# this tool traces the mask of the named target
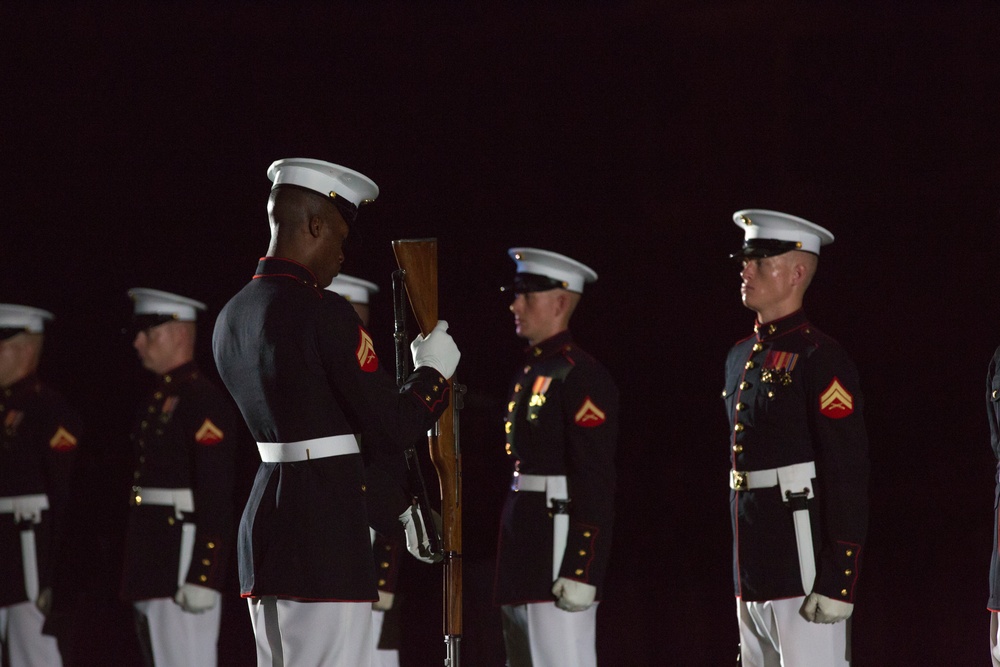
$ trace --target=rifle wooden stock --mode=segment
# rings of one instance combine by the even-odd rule
[[[462,635],[462,549],[461,462],[455,430],[454,395],[452,390],[448,407],[440,417],[437,428],[429,437],[430,456],[438,474],[442,501],[442,538],[444,554],[444,629],[447,643],[450,637],[457,639]],[[438,316],[437,239],[393,240],[392,245],[399,267],[405,272],[404,282],[409,300],[421,333],[426,336],[436,325]],[[457,664],[457,656],[452,664]]]

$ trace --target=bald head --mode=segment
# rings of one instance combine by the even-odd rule
[[[326,287],[338,273],[344,260],[343,244],[349,234],[349,226],[340,212],[330,199],[310,190],[290,185],[281,185],[272,189],[268,203],[268,211],[271,228],[271,240],[267,256],[282,257],[293,260],[310,269],[316,277],[319,287]]]

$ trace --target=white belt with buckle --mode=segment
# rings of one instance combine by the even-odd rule
[[[360,453],[357,438],[354,434],[345,434],[292,442],[282,443],[257,443],[259,453],[262,461],[270,463],[283,463],[304,461]]]
[[[41,523],[41,512],[49,508],[48,496],[44,494],[33,494],[5,497],[0,497],[0,514],[13,514],[15,523],[30,519],[34,523]]]
[[[173,507],[178,519],[183,519],[183,513],[192,513],[195,509],[192,490],[188,488],[175,488],[141,487],[135,486],[132,492],[135,506],[147,505]]]

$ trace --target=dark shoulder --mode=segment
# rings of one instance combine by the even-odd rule
[[[565,344],[557,357],[569,367],[569,371],[574,374],[602,378],[609,382],[614,383],[611,375],[607,368],[591,354],[574,342]]]

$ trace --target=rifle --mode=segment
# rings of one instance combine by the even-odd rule
[[[443,582],[444,595],[443,614],[444,636],[446,647],[445,667],[459,667],[459,648],[462,632],[462,584],[461,463],[457,412],[463,387],[456,382],[449,381],[453,398],[428,436],[431,459],[438,474],[442,501],[442,510],[444,563]],[[408,297],[422,335],[428,335],[438,320],[437,260],[437,239],[393,240],[392,245],[399,266],[402,271]]]
[[[411,499],[416,502],[424,521],[430,554],[439,555],[442,551],[440,534],[433,518],[433,513],[415,445],[410,445],[404,452],[407,465]],[[392,273],[394,325],[394,335],[397,386],[402,386],[409,375],[409,357],[407,341],[404,287],[403,283],[405,272],[401,269]]]

